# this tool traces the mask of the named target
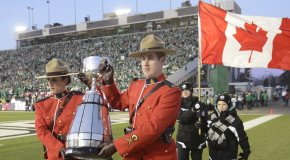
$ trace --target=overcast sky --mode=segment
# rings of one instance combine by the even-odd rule
[[[90,15],[91,21],[102,20],[102,13],[107,13],[114,12],[117,8],[126,9],[128,8],[133,10],[133,13],[145,13],[164,10],[179,8],[184,0],[110,0],[49,0],[49,4],[46,0],[1,0],[0,5],[0,50],[15,49],[16,45],[15,40],[15,27],[20,25],[29,26],[29,18],[31,26],[33,18],[33,24],[37,25],[38,29],[42,29],[45,24],[48,24],[48,20],[52,24],[57,22],[66,25],[84,22],[84,16]],[[290,17],[290,0],[236,0],[236,3],[242,8],[242,14],[247,15],[274,17]],[[265,71],[265,69],[255,69],[255,76],[260,76],[271,73],[278,76],[282,71],[269,69],[270,73]],[[191,0],[191,5],[196,5],[198,1],[196,0]],[[204,2],[212,2],[209,0],[204,0]],[[48,10],[50,14],[48,15]]]

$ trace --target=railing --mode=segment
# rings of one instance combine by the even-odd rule
[[[195,75],[197,71],[198,63],[197,65],[198,60],[196,57],[195,59],[184,66],[168,77],[168,80],[173,83],[177,86],[178,86],[184,82],[185,81],[189,79],[189,78],[194,76],[194,73]]]

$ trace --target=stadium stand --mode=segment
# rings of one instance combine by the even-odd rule
[[[1,92],[6,92],[1,94],[22,97],[25,92],[43,92],[47,91],[45,80],[41,81],[35,79],[35,76],[43,74],[43,69],[48,61],[54,58],[62,59],[70,64],[73,72],[81,72],[83,59],[89,56],[93,56],[109,57],[111,63],[115,69],[115,77],[119,89],[124,90],[132,80],[133,78],[142,76],[140,67],[134,67],[136,66],[140,66],[139,61],[132,58],[128,58],[127,54],[139,50],[139,43],[144,36],[153,33],[159,36],[166,41],[166,48],[172,48],[177,50],[177,55],[168,56],[165,67],[167,77],[197,57],[198,35],[197,26],[188,26],[184,27],[158,30],[157,30],[150,32],[141,32],[126,34],[101,37],[95,38],[87,37],[83,39],[78,39],[74,40],[70,39],[66,41],[37,45],[19,48],[20,49],[0,51],[0,82],[2,87]],[[84,90],[85,86],[80,83],[76,78],[70,87]]]

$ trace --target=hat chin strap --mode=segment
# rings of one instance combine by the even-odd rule
[[[70,92],[65,88],[62,92],[57,93],[53,94],[54,96],[54,97],[59,99],[65,96]]]

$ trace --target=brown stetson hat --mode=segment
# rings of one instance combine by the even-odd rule
[[[172,49],[165,49],[165,42],[160,38],[152,34],[147,36],[143,39],[142,40],[140,44],[140,51],[131,53],[127,56],[131,57],[135,57],[136,58],[141,57],[142,54],[147,53],[165,53],[165,55],[177,54],[176,53],[176,51]]]
[[[61,60],[57,59],[53,59],[47,63],[46,66],[46,75],[35,77],[38,78],[47,78],[58,77],[67,76],[76,75],[79,73],[68,73],[68,64],[65,62]]]

